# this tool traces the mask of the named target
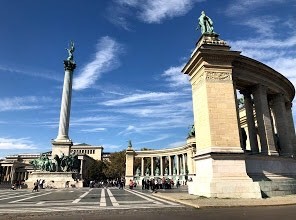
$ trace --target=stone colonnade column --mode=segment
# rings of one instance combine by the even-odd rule
[[[286,105],[286,111],[288,123],[288,125],[287,125],[289,129],[290,133],[291,140],[293,148],[293,154],[295,157],[296,153],[296,143],[295,128],[293,119],[292,110],[292,104],[291,102],[287,102]]]
[[[6,168],[5,177],[5,181],[8,181],[9,170],[9,166],[4,167]]]
[[[153,157],[149,157],[151,158],[151,170],[150,175],[153,176],[154,176],[154,158]]]
[[[84,177],[83,174],[84,176],[83,169],[84,165],[84,161],[82,158],[80,161],[80,178],[82,181]]]
[[[141,160],[141,176],[144,176],[144,157],[142,157]]]
[[[293,150],[291,142],[291,140],[288,123],[287,113],[284,99],[283,94],[277,94],[272,97],[271,107],[274,114],[276,127],[277,129],[277,134],[276,141],[279,149],[279,153],[284,156],[289,156],[293,154]]]
[[[182,157],[183,169],[183,173],[185,176],[186,172],[186,166],[185,155],[183,152]]]
[[[267,99],[267,88],[262,85],[258,85],[254,88],[253,92],[255,108],[258,127],[258,131],[260,139],[261,148],[261,152],[262,154],[271,155],[278,155],[275,146],[273,131],[270,112]]]
[[[168,156],[169,162],[169,171],[168,175],[172,175],[172,163],[171,156]]]
[[[254,117],[253,110],[253,106],[251,96],[249,92],[247,91],[241,91],[241,95],[242,93],[244,96],[244,103],[245,107],[246,115],[248,130],[250,145],[252,153],[259,153],[258,143],[257,138],[257,134],[256,130]]]
[[[164,171],[163,173],[164,170],[163,165],[163,156],[160,156],[160,176],[163,176],[164,175]]]
[[[188,173],[189,175],[193,175],[194,174],[193,165],[193,161],[192,156],[193,158],[193,152],[191,148],[187,151],[187,159]]]
[[[175,155],[176,171],[176,175],[179,175],[180,173],[179,166],[179,161],[180,163],[179,158],[179,156],[177,155]]]

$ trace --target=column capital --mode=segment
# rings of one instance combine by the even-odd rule
[[[267,92],[268,87],[262,84],[258,84],[254,86],[251,88],[252,93],[257,91],[260,90],[264,92]]]
[[[284,95],[285,94],[279,93],[277,94],[271,95],[269,96],[270,100],[270,104],[273,105],[280,103],[284,103],[285,102]]]
[[[76,67],[76,64],[75,63],[68,60],[64,60],[64,69],[67,70],[73,71]]]

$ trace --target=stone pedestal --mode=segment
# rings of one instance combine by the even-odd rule
[[[126,168],[125,181],[127,185],[131,179],[132,181],[134,178],[134,161],[135,151],[131,148],[133,147],[128,147],[126,151]]]
[[[40,179],[45,180],[45,182],[43,186],[45,188],[62,188],[73,187],[71,188],[78,187],[83,187],[82,182],[83,181],[75,181],[72,177],[73,172],[49,172],[35,171],[37,172],[32,172],[29,176],[28,180],[25,181],[29,189],[33,189],[34,183],[35,182]]]
[[[244,155],[240,154],[209,153],[206,154],[198,155],[194,158],[197,172],[195,177],[193,177],[193,181],[188,183],[188,189],[190,194],[208,197],[227,198],[261,198],[260,186],[258,182],[253,182],[253,180],[247,175]]]
[[[70,154],[71,147],[73,144],[74,143],[70,140],[53,140],[52,143],[52,157],[53,159],[55,155],[58,155],[60,157],[63,153],[66,157],[67,156]]]

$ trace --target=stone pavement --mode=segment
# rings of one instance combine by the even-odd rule
[[[172,201],[197,208],[216,207],[233,207],[256,206],[267,206],[290,205],[296,205],[296,195],[289,195],[269,198],[259,199],[233,199],[227,198],[223,199],[217,198],[211,198],[201,197],[194,195],[189,195],[185,190],[175,191],[177,190],[169,191],[164,191],[160,190],[156,193],[153,193],[153,196]]]

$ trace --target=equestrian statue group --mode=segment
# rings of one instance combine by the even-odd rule
[[[49,159],[47,155],[42,155],[38,158],[31,161],[30,162],[31,166],[32,164],[34,168],[34,170],[38,170],[52,172],[65,172],[78,171],[80,167],[80,162],[78,158],[78,155],[74,154],[70,154],[69,156],[65,156],[63,153],[61,156],[55,155],[53,159]]]

